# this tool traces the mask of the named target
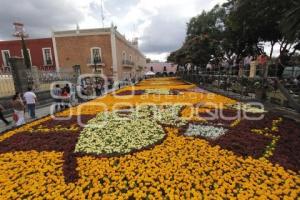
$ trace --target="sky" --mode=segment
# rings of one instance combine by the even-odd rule
[[[180,48],[184,40],[186,31],[186,25],[189,19],[199,14],[204,10],[210,10],[215,4],[224,3],[225,0],[103,0],[104,27],[109,27],[112,23],[118,27],[118,31],[130,40],[135,37],[139,37],[139,46],[141,50],[145,55],[153,60],[159,60],[164,61],[170,52]],[[80,29],[102,27],[101,0],[13,0],[0,0],[0,40],[5,40],[12,39],[13,28],[12,23],[17,21],[25,24],[25,29],[31,38],[50,37],[52,30],[62,30],[75,29],[78,23]]]

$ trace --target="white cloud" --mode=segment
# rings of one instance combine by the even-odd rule
[[[110,26],[113,21],[118,26],[118,30],[128,38],[139,37],[142,51],[154,59],[164,59],[168,52],[172,51],[180,47],[185,37],[186,25],[190,18],[200,13],[204,10],[212,8],[215,4],[224,2],[225,0],[164,0],[128,0],[124,1],[118,0],[103,0],[104,4],[105,26]],[[50,29],[64,29],[75,28],[77,23],[83,28],[102,27],[101,16],[101,0],[33,0],[15,0],[13,4],[10,0],[1,0],[0,13],[0,39],[6,39],[11,38],[11,23],[16,20],[24,22],[32,37],[39,37],[50,36]]]
[[[117,24],[120,31],[130,38],[135,37],[140,37],[140,45],[143,51],[149,56],[154,59],[158,58],[164,59],[167,53],[180,47],[185,37],[186,29],[186,24],[190,18],[199,14],[203,11],[211,8],[218,3],[222,3],[226,0],[214,0],[210,1],[200,0],[188,0],[184,1],[178,0],[141,0],[130,6],[127,13],[122,16],[110,13],[111,19],[113,21]]]

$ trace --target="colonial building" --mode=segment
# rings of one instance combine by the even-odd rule
[[[138,48],[138,40],[131,42],[127,40],[113,26],[110,28],[103,28],[93,29],[61,31],[54,31],[52,35],[56,60],[56,65],[59,70],[71,70],[75,66],[80,66],[81,73],[99,73],[116,80],[129,80],[133,78],[136,79],[144,75],[146,66],[146,58],[140,51]]]
[[[32,66],[36,66],[40,69],[47,70],[55,70],[56,66],[55,65],[55,60],[53,48],[52,39],[50,38],[43,38],[39,39],[26,39],[26,45],[30,60],[30,62]],[[3,71],[9,71],[10,69],[9,57],[23,57],[23,52],[21,42],[20,40],[13,40],[9,41],[0,41],[0,53],[1,51],[0,60],[0,70]]]
[[[147,72],[150,71],[151,71],[158,75],[167,74],[165,75],[175,74],[176,72],[177,66],[171,63],[165,62],[155,61],[151,61],[153,62],[147,63]]]

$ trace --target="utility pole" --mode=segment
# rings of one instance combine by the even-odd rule
[[[31,64],[29,56],[26,45],[25,41],[26,40],[24,39],[29,37],[29,35],[25,33],[24,26],[24,24],[16,22],[14,23],[13,24],[15,29],[15,33],[12,35],[19,38],[21,38],[21,44],[23,52],[24,61],[27,68],[28,69],[32,68],[31,67]]]

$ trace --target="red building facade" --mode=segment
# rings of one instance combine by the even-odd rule
[[[39,69],[44,70],[54,70],[56,69],[55,62],[54,50],[52,40],[52,38],[43,38],[39,39],[26,39],[25,41],[32,67],[33,66],[37,66]],[[23,57],[22,45],[20,40],[13,40],[11,41],[0,41],[0,69],[1,71],[5,71],[10,70],[9,56],[10,57]]]

